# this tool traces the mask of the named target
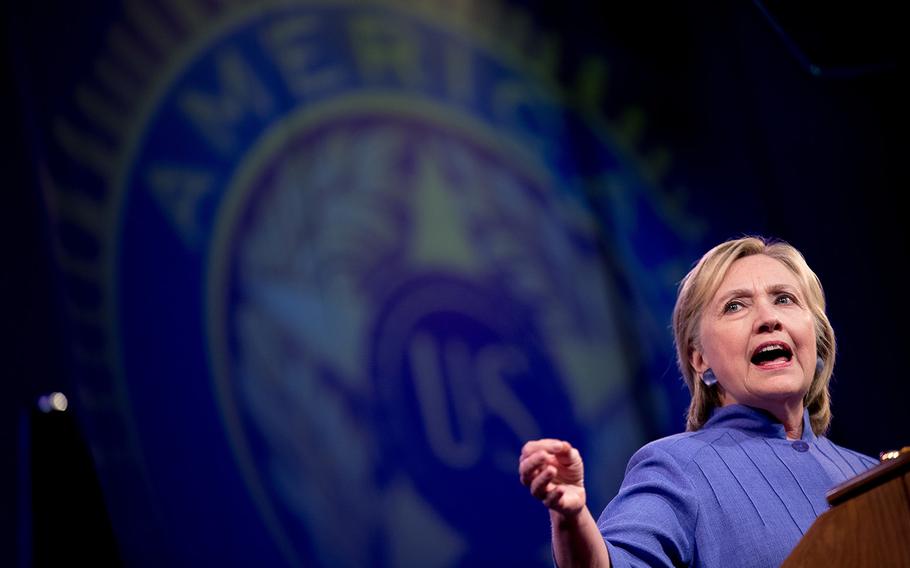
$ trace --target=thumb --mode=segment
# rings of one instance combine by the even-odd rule
[[[571,465],[581,461],[581,457],[579,451],[573,447],[569,443],[565,443],[565,449],[555,454],[555,457],[561,465]]]

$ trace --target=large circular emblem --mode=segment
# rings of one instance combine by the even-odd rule
[[[517,458],[523,441],[543,436],[571,439],[602,474],[590,482],[591,495],[602,495],[640,437],[634,382],[644,364],[630,344],[649,333],[646,323],[622,321],[621,298],[646,303],[661,286],[641,276],[674,258],[666,250],[616,272],[612,263],[634,258],[657,229],[669,235],[629,156],[613,146],[602,122],[575,113],[555,87],[557,81],[492,33],[475,30],[486,15],[451,14],[436,5],[413,10],[378,0],[371,2],[269,2],[225,8],[209,21],[196,19],[197,32],[165,66],[134,123],[116,176],[64,127],[74,157],[88,156],[114,189],[108,197],[110,233],[98,237],[104,307],[98,357],[86,356],[84,392],[114,390],[118,397],[102,429],[124,439],[108,444],[110,487],[131,487],[152,514],[116,511],[136,551],[150,534],[171,545],[151,562],[212,562],[342,566],[549,565],[547,514],[517,481]],[[627,236],[608,243],[611,230]]]
[[[371,541],[427,522],[480,558],[508,549],[510,558],[538,559],[539,550],[521,546],[539,522],[536,505],[515,482],[515,453],[524,441],[545,435],[579,439],[579,431],[550,334],[578,335],[591,317],[561,282],[574,268],[595,262],[572,243],[577,238],[560,217],[544,182],[536,179],[482,125],[465,116],[453,122],[443,108],[402,99],[344,101],[342,114],[315,107],[288,119],[260,144],[278,151],[254,150],[234,181],[219,228],[211,277],[214,353],[226,353],[218,382],[239,454],[269,498],[262,506],[291,521],[293,543],[308,535],[324,559],[362,561]],[[392,487],[425,504],[424,518],[397,522],[384,514]],[[478,521],[478,508],[492,504],[517,514],[508,530],[491,531],[488,523]],[[362,546],[339,548],[355,534]]]

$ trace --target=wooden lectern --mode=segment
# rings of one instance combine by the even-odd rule
[[[896,458],[886,461],[832,489],[826,496],[832,508],[819,516],[782,565],[782,568],[811,567],[835,568],[844,567],[910,567],[910,451],[902,451]]]

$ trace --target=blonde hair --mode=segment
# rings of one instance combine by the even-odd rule
[[[687,431],[700,429],[721,402],[717,386],[707,386],[700,380],[690,361],[693,350],[700,344],[699,327],[703,311],[716,292],[731,266],[736,260],[748,256],[762,254],[780,261],[796,276],[806,297],[807,305],[814,317],[817,354],[824,363],[815,374],[803,401],[804,407],[808,408],[813,432],[819,436],[828,430],[831,419],[829,384],[833,371],[836,347],[834,331],[825,313],[825,299],[821,282],[795,247],[783,241],[754,236],[749,236],[723,242],[707,252],[681,281],[672,320],[678,367],[691,394],[687,418]]]

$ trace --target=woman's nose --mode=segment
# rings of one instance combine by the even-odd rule
[[[778,331],[782,329],[782,324],[772,306],[769,302],[763,301],[757,304],[756,318],[755,325],[757,333],[768,333],[774,331]]]

